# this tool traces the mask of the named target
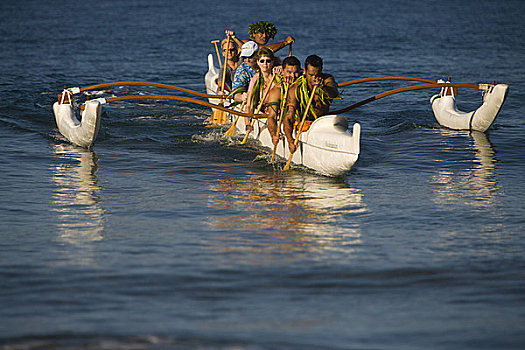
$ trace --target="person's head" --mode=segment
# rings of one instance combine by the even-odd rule
[[[225,58],[226,56],[228,60],[234,60],[238,57],[239,53],[238,46],[236,42],[230,39],[229,46],[230,47],[226,47],[226,46],[228,39],[226,38],[222,40],[221,45],[222,53]]]
[[[273,68],[277,61],[277,60],[272,50],[265,47],[264,47],[260,49],[259,50],[256,55],[256,64],[257,62],[256,72],[271,72]]]
[[[251,39],[257,43],[262,46],[267,44],[269,40],[274,38],[277,31],[276,27],[272,23],[264,21],[255,22],[250,24],[248,30]]]
[[[294,81],[300,76],[301,72],[301,68],[300,61],[294,56],[288,56],[283,60],[282,65],[282,74],[284,78],[292,79]]]
[[[316,55],[311,55],[306,58],[305,63],[305,69],[304,74],[307,81],[309,85],[314,85],[314,80],[320,77],[321,77],[322,73],[323,63],[322,59],[320,57]]]
[[[248,41],[242,45],[240,57],[244,59],[244,61],[248,64],[253,68],[256,66],[256,54],[259,48],[258,44],[253,41]]]

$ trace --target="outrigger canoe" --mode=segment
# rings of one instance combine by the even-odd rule
[[[474,84],[452,83],[412,77],[373,77],[353,80],[338,85],[343,86],[369,81],[386,80],[405,80],[423,82],[428,84],[411,86],[388,91],[359,102],[320,118],[313,122],[309,129],[299,136],[299,147],[291,159],[293,163],[303,165],[327,176],[338,176],[349,170],[357,161],[360,151],[360,124],[354,123],[351,134],[348,129],[348,121],[340,114],[368,103],[399,92],[441,87],[441,92],[430,99],[434,114],[440,125],[457,130],[487,131],[500,111],[508,92],[508,86],[504,84]],[[65,89],[53,107],[56,123],[61,134],[73,144],[87,148],[92,148],[101,124],[102,105],[111,102],[135,99],[164,99],[184,101],[203,105],[216,109],[233,112],[226,108],[229,104],[220,105],[216,95],[218,70],[213,64],[213,55],[208,55],[208,71],[205,78],[208,95],[183,88],[165,84],[141,82],[119,82],[99,84],[86,87]],[[148,86],[181,91],[210,99],[210,103],[200,100],[175,95],[143,95],[100,98],[86,101],[81,109],[81,121],[76,116],[72,101],[72,95],[85,91],[106,87],[126,85]],[[483,90],[483,103],[477,110],[466,113],[457,110],[453,87],[471,88]],[[255,130],[248,135],[264,148],[273,149],[273,144],[264,119],[256,119]],[[290,157],[286,140],[281,140],[276,150],[277,155],[286,158]],[[234,129],[238,135],[243,135],[245,131],[244,118],[240,118]],[[230,122],[234,117],[230,115]],[[254,115],[244,115],[250,117]]]
[[[307,131],[301,133],[298,148],[292,158],[292,163],[304,166],[326,176],[339,176],[350,170],[357,160],[360,152],[360,123],[354,123],[351,134],[348,129],[348,120],[342,115],[326,115],[315,120]],[[253,130],[248,137],[264,148],[272,152],[274,146],[267,125],[266,119],[256,119]],[[214,66],[213,57],[210,53],[208,57],[208,71],[205,76],[205,82],[208,94],[214,93],[218,87],[216,81],[218,74],[218,69]],[[288,158],[290,154],[288,144],[281,129],[282,138],[277,147],[276,154],[281,157]],[[246,126],[244,118],[240,118],[236,125],[236,134],[240,136],[245,135]],[[235,115],[230,115],[230,122],[234,119]]]

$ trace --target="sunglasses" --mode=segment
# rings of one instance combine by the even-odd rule
[[[258,62],[262,64],[267,63],[268,63],[268,64],[272,62],[272,60],[270,59],[260,59]]]

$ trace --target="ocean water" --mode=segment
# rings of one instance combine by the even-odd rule
[[[0,348],[6,349],[525,349],[525,126],[523,109],[525,72],[524,5],[523,1],[350,1],[226,2],[111,1],[67,2],[2,0],[0,6]],[[433,89],[394,95],[344,114],[349,121],[362,123],[361,155],[354,167],[342,177],[328,178],[297,167],[284,174],[255,144],[243,146],[202,125],[212,111],[202,106],[173,101],[122,102],[106,105],[100,133],[92,151],[70,145],[58,132],[51,107],[62,88],[128,80],[160,82],[205,92],[206,55],[215,51],[209,41],[221,38],[226,27],[246,38],[249,22],[268,19],[278,27],[277,41],[294,35],[293,53],[302,60],[313,52],[323,57],[326,70],[339,82],[372,76],[401,75],[475,83],[499,82],[509,84],[509,95],[494,125],[485,133],[454,131],[436,125],[429,103]],[[407,83],[383,82],[347,86],[333,108],[343,107]],[[480,93],[459,89],[458,108],[469,112],[481,104]],[[104,89],[105,96],[166,92],[142,87]]]

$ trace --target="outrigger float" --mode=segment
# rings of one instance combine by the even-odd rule
[[[372,81],[389,80],[401,80],[418,82],[422,84],[400,88],[384,92],[319,118],[312,123],[309,129],[299,135],[297,151],[290,157],[289,149],[284,136],[275,149],[276,155],[289,159],[292,163],[304,166],[324,175],[331,176],[342,175],[352,167],[359,157],[361,130],[359,123],[355,123],[350,133],[347,118],[341,114],[368,103],[393,94],[421,89],[440,88],[440,93],[432,97],[430,102],[437,122],[442,126],[456,130],[470,130],[484,132],[490,127],[501,109],[508,92],[508,86],[504,84],[465,84],[410,77],[387,76],[358,79],[340,83],[339,87]],[[208,55],[208,71],[205,76],[206,94],[175,86],[157,83],[137,82],[117,82],[94,85],[82,88],[77,87],[64,89],[53,106],[53,110],[59,131],[68,141],[78,146],[88,148],[93,147],[100,127],[103,105],[107,103],[126,100],[147,99],[159,100],[164,99],[189,102],[228,112],[228,120],[222,127],[233,125],[234,116],[242,116],[255,119],[254,131],[245,136],[246,127],[244,118],[238,118],[239,122],[232,126],[235,135],[250,137],[254,143],[271,150],[273,146],[264,114],[243,113],[232,108],[228,108],[219,103],[224,96],[216,95],[218,70],[214,65],[213,56]],[[80,121],[77,117],[73,102],[73,96],[84,91],[125,85],[146,86],[175,90],[208,99],[204,101],[198,99],[174,95],[137,95],[108,98],[99,98],[86,101],[80,107]],[[454,89],[459,87],[477,89],[483,91],[483,104],[477,109],[468,113],[457,110]]]
[[[484,132],[490,127],[497,116],[506,98],[508,91],[508,85],[504,84],[491,85],[487,84],[480,84],[480,88],[483,92],[483,102],[481,106],[474,111],[468,112],[459,111],[456,106],[455,96],[455,92],[453,88],[445,85],[438,94],[431,97],[430,102],[435,116],[439,124],[455,130],[467,130]],[[445,83],[441,79],[438,83]]]

